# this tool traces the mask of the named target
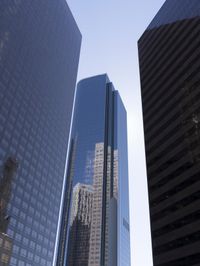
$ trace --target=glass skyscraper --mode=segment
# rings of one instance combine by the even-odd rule
[[[0,3],[0,265],[23,266],[52,266],[56,239],[64,176],[74,94],[79,57],[81,38],[80,33],[65,0],[7,0]]]
[[[191,266],[200,265],[200,178],[200,78],[199,74],[200,66],[200,0],[167,0],[142,36],[139,41],[139,54],[144,127],[150,210],[154,266]]]
[[[58,258],[57,265],[61,266],[65,265],[70,266],[74,265],[79,266],[130,266],[130,260],[129,204],[128,181],[127,135],[126,112],[118,92],[114,88],[106,74],[81,80],[78,84],[76,96],[71,141],[71,147],[68,166],[67,177],[67,182],[64,201],[62,224],[60,232],[60,243],[58,251]]]

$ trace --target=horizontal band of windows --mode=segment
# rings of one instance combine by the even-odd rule
[[[166,244],[156,248],[154,246],[154,254],[155,256],[166,252],[167,251],[173,250],[177,248],[191,244],[199,241],[200,243],[200,231],[198,231],[190,235],[188,235],[183,237],[170,242]]]
[[[163,143],[163,145],[161,145],[159,151],[158,150],[156,155],[152,154],[151,158],[149,155],[147,162],[148,167],[152,167],[158,163],[162,159],[163,155],[165,156],[169,153],[173,151],[173,149],[178,147],[179,146],[184,146],[185,144],[184,140],[185,140],[183,136],[182,136],[173,141],[172,142],[173,138],[171,138],[171,143],[169,142],[168,141]]]
[[[193,167],[193,165],[192,164],[187,162],[183,163],[181,161],[181,166],[178,167],[176,164],[175,167],[177,166],[177,168],[171,171],[171,172],[167,174],[162,178],[162,176],[159,176],[159,180],[158,178],[149,181],[156,181],[158,182],[154,182],[151,186],[151,182],[149,182],[149,190],[152,196],[153,196],[153,193],[157,193],[158,191],[162,192],[162,188],[167,184],[168,187],[168,183],[172,182],[177,178],[182,177],[183,173],[185,174],[188,170],[190,173],[191,167]]]
[[[142,93],[143,109],[146,114],[146,118],[152,117],[154,113],[158,112],[156,111],[159,105],[156,103],[166,100],[173,92],[173,97],[177,90],[177,88],[181,88],[184,84],[180,84],[180,77],[182,82],[185,80],[185,81],[190,80],[195,76],[199,67],[199,61],[197,55],[198,53],[199,55],[199,49],[197,49],[187,60],[185,57],[185,61],[180,64],[178,69],[178,65],[176,65],[176,71],[172,73],[165,73],[165,74],[164,78],[160,78],[156,84],[155,81],[152,85],[148,84],[147,88],[152,94],[149,98],[145,99],[146,95],[142,89]],[[176,87],[176,91],[172,89]],[[145,86],[142,83],[142,88]],[[148,88],[152,88],[151,90]]]
[[[180,160],[176,163],[172,165],[169,169],[165,169],[156,175],[157,176],[148,174],[148,179],[149,189],[153,191],[157,190],[156,189],[156,187],[158,188],[162,186],[166,183],[166,178],[170,179],[169,180],[169,181],[179,175],[185,170],[185,171],[191,167],[192,165],[193,167],[193,162],[190,157],[187,153],[184,157],[180,158]],[[148,168],[147,171],[148,173]]]
[[[151,147],[152,143],[158,142],[161,138],[164,140],[167,133],[170,133],[170,129],[173,129],[173,126],[178,125],[180,125],[181,121],[180,118],[180,114],[179,110],[174,110],[173,108],[173,115],[169,114],[167,114],[163,120],[160,120],[160,123],[155,124],[152,128],[147,129],[146,126],[146,124],[144,124],[144,128],[147,135],[145,141],[149,144],[148,147],[149,148]],[[169,134],[168,135],[169,137]]]
[[[152,91],[155,93],[161,86],[162,88],[164,83],[168,89],[168,90],[172,88],[173,87],[175,82],[175,81],[179,79],[177,77],[181,74],[183,77],[183,73],[187,73],[188,71],[189,70],[184,67],[188,65],[193,61],[194,62],[198,62],[196,57],[199,53],[199,45],[200,43],[194,40],[190,40],[193,45],[190,45],[194,47],[187,48],[184,49],[187,54],[185,54],[185,58],[183,52],[178,53],[178,49],[172,57],[171,55],[171,60],[165,61],[161,61],[160,64],[160,68],[159,68],[155,70],[157,67],[156,63],[151,66],[152,70],[148,73],[147,71],[146,76],[147,78],[148,76],[148,80],[146,83],[143,77],[141,84],[142,84],[143,91],[142,89],[143,100],[144,105],[145,103],[145,109],[143,110],[147,111],[146,108],[149,108],[149,110],[153,110],[154,108],[152,105],[153,96],[147,100],[146,99],[145,91],[152,87],[152,89],[148,91]],[[167,87],[167,83],[171,83],[171,85]],[[145,78],[145,74],[143,71],[142,74]],[[167,56],[170,58],[170,55]],[[148,107],[151,106],[151,108]],[[163,68],[164,65],[164,70]]]
[[[195,222],[195,220],[191,222],[191,223],[181,227],[167,234],[160,236],[162,237],[154,238],[153,242],[153,246],[154,248],[163,246],[164,245],[174,241],[177,239],[183,238],[188,236],[189,235],[194,234],[192,233],[200,232],[199,227],[199,222],[197,219]]]
[[[150,134],[150,132],[147,133],[146,129],[144,124],[145,142],[145,146],[147,150],[151,147],[151,143],[154,141],[160,141],[161,139],[164,140],[170,138],[170,136],[174,135],[179,129],[180,131],[181,125],[180,117],[176,117],[178,118],[175,120],[169,121],[171,122],[163,125],[154,132],[153,132],[154,134]],[[153,130],[151,130],[151,133],[152,133]]]
[[[152,231],[152,236],[153,238],[157,238],[174,231],[183,227],[194,222],[194,221],[198,221],[200,218],[200,210],[199,210],[195,212],[194,212],[175,221],[171,223],[170,223],[163,227],[158,229],[159,230]]]
[[[170,215],[170,216],[165,217],[165,216],[160,218],[159,220],[152,223],[152,232],[153,232],[164,227],[165,226],[178,220],[195,212],[200,210],[200,200],[197,200],[188,205],[183,209],[181,207],[180,211],[179,208],[176,212],[172,212]]]
[[[160,155],[161,159],[155,164],[150,167],[148,167],[148,174],[149,178],[152,176],[157,177],[160,173],[160,172],[176,163],[181,160],[182,157],[188,156],[189,160],[190,160],[191,164],[195,164],[195,163],[200,161],[200,151],[199,147],[200,145],[200,141],[197,137],[197,136],[194,135],[190,138],[192,139],[188,138],[187,142],[182,143],[173,150],[167,154],[164,154]]]
[[[178,25],[177,23],[173,25],[175,26],[173,27],[160,27],[155,30],[149,30],[144,32],[138,43],[139,50],[141,50],[140,54],[143,60],[141,60],[142,63],[150,56],[157,46],[158,43],[162,42],[167,33],[169,33],[172,31],[171,37],[173,38],[173,36],[174,32],[178,30],[183,24]]]
[[[151,215],[153,216],[157,214],[159,212],[163,210],[165,210],[171,207],[172,206],[179,204],[179,202],[184,201],[188,197],[192,196],[198,192],[199,191],[198,189],[200,186],[200,181],[197,182],[199,183],[194,183],[190,186],[185,188],[185,189],[180,192],[180,191],[174,195],[169,198],[165,199],[165,201],[161,202],[157,202],[156,206],[152,206],[151,209]]]
[[[198,172],[196,175],[192,176],[188,176],[188,179],[184,182],[180,184],[179,184],[172,189],[164,193],[150,202],[150,206],[154,207],[161,203],[165,200],[176,194],[184,189],[189,187],[195,183],[197,183],[199,181],[199,177],[200,173]]]
[[[163,138],[159,138],[158,142],[150,149],[147,149],[146,147],[146,153],[150,155],[148,157],[147,159],[147,163],[149,163],[150,158],[153,157],[157,157],[157,153],[161,151],[166,147],[169,145],[178,141],[178,142],[182,142],[181,141],[183,137],[183,132],[179,131],[181,130],[176,130],[176,134],[175,132],[172,136],[171,133],[168,138],[167,136],[167,142],[165,141],[166,137],[160,136]]]
[[[168,168],[174,164],[175,163],[176,163],[183,157],[188,153],[188,149],[186,145],[187,144],[183,145],[182,146],[182,142],[181,145],[180,145],[173,150],[167,154],[162,156],[160,161],[155,165],[151,167],[148,168],[148,172],[151,176],[155,176],[159,175],[162,171]]]
[[[168,118],[169,119],[174,116],[174,113],[178,112],[180,115],[188,106],[188,98],[185,92],[182,87],[182,89],[177,90],[176,93],[172,92],[173,94],[173,98],[172,95],[163,102],[163,101],[159,104],[158,108],[159,112],[158,111],[152,116],[150,120],[146,119],[144,119],[145,125],[145,129],[147,130],[151,130],[156,124],[165,123],[166,118],[166,114]],[[189,88],[188,87],[190,94],[190,100],[194,102],[194,103],[198,101],[200,98],[200,90],[199,92],[200,85],[200,81],[198,73],[195,74],[198,75],[198,81],[190,83]]]
[[[141,53],[141,59],[140,61],[142,65],[146,64],[150,64],[153,59],[155,60],[155,51],[157,51],[159,47],[162,47],[161,53],[157,53],[157,58],[158,60],[162,59],[163,52],[167,52],[171,50],[175,50],[173,48],[173,44],[178,41],[177,40],[179,36],[182,42],[182,38],[185,38],[185,33],[189,31],[190,33],[198,24],[198,22],[194,23],[188,23],[187,20],[185,24],[185,22],[179,23],[175,23],[172,25],[168,25],[149,32],[148,36],[145,36],[144,41],[139,43],[139,50],[141,50],[140,55]]]
[[[162,182],[163,181],[162,185],[158,183],[158,185],[157,190],[154,186],[153,189],[150,187],[149,186],[150,196],[150,202],[152,202],[157,198],[166,192],[170,191],[175,188],[175,187],[184,183],[189,179],[191,179],[191,183],[193,181],[193,177],[199,174],[200,171],[199,166],[200,165],[196,164],[191,167],[186,167],[182,168],[178,171],[174,172],[174,173],[163,180],[162,178]]]
[[[165,216],[170,215],[178,210],[182,209],[188,205],[200,199],[200,191],[197,191],[191,195],[177,202],[161,211],[158,212],[158,213],[151,215],[151,220],[153,221],[157,221]],[[196,189],[198,189],[197,187]]]
[[[172,39],[171,46],[177,38],[177,34],[179,36],[183,34],[187,29],[188,27],[191,30],[198,26],[199,19],[187,19],[180,22],[176,22],[169,25],[163,25],[155,29],[145,31],[144,33],[138,42],[139,51],[140,50],[141,50],[140,54],[143,60],[141,60],[142,63],[147,61],[149,57],[152,61],[152,55],[156,49],[157,47],[161,46],[162,48],[165,47],[166,41],[170,42]]]
[[[163,263],[156,263],[157,259],[159,262],[159,258],[154,260],[156,266],[190,266],[188,265],[195,266],[199,266],[200,256],[200,252],[197,253],[197,254],[186,256],[182,258],[174,260],[170,260],[169,262]]]
[[[186,136],[182,136],[179,138],[178,139],[174,138],[174,142],[172,142],[173,138],[173,135],[170,140],[169,142],[168,140],[161,145],[159,151],[158,149],[157,154],[154,154],[155,152],[147,157],[147,163],[148,167],[150,167],[156,164],[158,164],[161,159],[163,155],[165,156],[170,152],[177,147],[181,145],[184,146],[186,145],[188,147],[188,151],[190,151],[192,152],[196,147],[200,145],[200,140],[198,134],[199,133],[200,135],[200,129],[196,128],[196,124],[192,122],[190,124],[190,129],[186,130],[185,129],[182,131],[186,131],[182,133]]]
[[[153,84],[154,80],[151,81],[150,77],[151,75],[151,71],[155,71],[155,73],[159,73],[164,66],[166,70],[170,68],[172,64],[170,63],[167,67],[167,60],[172,59],[170,60],[178,59],[177,63],[185,57],[188,58],[187,51],[194,51],[194,45],[199,41],[197,37],[199,33],[199,24],[200,23],[196,22],[197,27],[185,27],[181,35],[175,38],[175,41],[172,41],[173,45],[171,45],[170,41],[166,39],[166,35],[162,38],[165,43],[165,45],[160,44],[155,47],[150,56],[148,56],[148,51],[151,49],[141,49],[139,46],[140,62],[140,68],[141,72],[142,84],[145,87]],[[147,89],[144,89],[143,92],[146,96],[144,98],[152,96],[152,91],[148,91]],[[142,56],[141,54],[144,50],[144,55]],[[160,65],[163,61],[164,63],[162,66]],[[174,57],[179,54],[179,57]],[[152,69],[152,63],[154,67]],[[144,75],[146,71],[147,75]]]
[[[144,130],[146,134],[145,138],[146,144],[147,142],[149,148],[147,149],[150,149],[149,144],[150,146],[153,140],[155,144],[156,140],[161,138],[161,136],[164,140],[164,136],[171,131],[169,130],[178,124],[184,125],[185,124],[189,122],[189,118],[191,117],[191,122],[193,121],[191,116],[195,113],[199,114],[200,110],[200,93],[196,94],[193,95],[186,108],[185,104],[181,106],[179,104],[179,108],[176,113],[174,109],[173,111],[173,115],[171,117],[169,112],[169,118],[168,116],[159,123],[154,126],[149,132],[147,128],[146,129],[145,119],[144,122]],[[195,89],[199,91],[199,86]],[[146,131],[147,132],[149,133],[147,135]],[[192,100],[195,99],[195,101]],[[165,130],[164,131],[164,132],[161,131]]]
[[[148,85],[148,87],[149,91],[153,91],[154,96],[151,97],[145,104],[144,97],[145,96],[142,97],[144,116],[144,120],[148,120],[161,110],[165,101],[167,105],[169,100],[173,97],[177,97],[176,94],[178,94],[181,89],[181,88],[185,86],[185,84],[189,83],[191,87],[197,82],[199,82],[199,77],[198,75],[200,67],[200,63],[198,59],[199,53],[200,53],[198,48],[198,54],[195,52],[192,59],[192,57],[190,57],[190,62],[187,63],[187,61],[178,66],[178,70],[174,70],[176,71],[170,75],[170,72],[167,76],[166,74],[166,80],[161,80],[160,84],[158,84],[154,83],[152,86]],[[194,80],[194,83],[192,83],[192,80]],[[157,91],[156,87],[158,87]],[[141,93],[144,95],[143,92]]]

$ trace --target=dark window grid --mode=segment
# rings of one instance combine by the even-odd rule
[[[196,163],[195,165],[186,163],[187,164],[183,164],[172,172],[160,179],[154,184],[151,185],[151,187],[149,182],[149,190],[151,193],[151,197],[150,201],[152,202],[152,200],[156,198],[159,195],[166,191],[166,189],[169,189],[176,185],[186,181],[188,178],[188,176],[195,176],[199,171],[199,167]],[[165,185],[168,183],[168,184],[166,187]]]
[[[187,75],[185,82],[188,78],[192,79],[190,78],[197,74],[197,70],[199,69],[199,63],[196,56],[196,51],[190,59],[191,62],[189,62],[185,61],[177,71],[172,73],[171,76],[172,78],[166,80],[162,80],[162,84],[158,84],[156,85],[159,90],[156,94],[154,90],[154,96],[152,96],[150,100],[149,98],[149,103],[145,105],[145,110],[147,114],[147,117],[152,116],[156,111],[159,106],[155,105],[159,98],[160,100],[161,94],[164,98],[164,99],[168,97],[168,98],[172,97],[172,92],[175,93],[173,90],[166,90],[167,88],[178,87],[180,86],[180,83],[178,84],[180,77],[188,73],[188,77]],[[188,68],[194,71],[194,73],[192,72],[188,72]],[[143,91],[143,93],[143,104],[144,102],[144,97],[145,95]],[[150,87],[150,84],[148,84],[148,87]],[[155,88],[155,83],[153,87]],[[163,91],[165,92],[163,95]],[[173,96],[174,98],[174,93]]]
[[[157,204],[159,204],[163,201],[169,198],[179,192],[195,184],[199,181],[199,173],[196,174],[196,175],[189,177],[186,181],[182,183],[177,185],[178,186],[173,187],[173,189],[166,192],[161,195],[150,202],[150,205],[153,207],[157,206]]]
[[[169,146],[173,149],[175,145],[179,145],[177,144],[182,143],[186,140],[185,139],[182,132],[178,131],[175,132],[177,133],[172,134],[168,139],[168,137],[163,139],[163,140],[158,142],[157,145],[154,146],[154,149],[152,149],[151,154],[152,154],[150,158],[148,158],[147,163],[149,166],[155,162],[159,159],[159,154],[163,152],[163,151],[167,151]],[[150,152],[148,151],[147,151],[148,153]]]
[[[200,231],[198,231],[194,233],[177,239],[168,243],[158,247],[154,247],[154,251],[153,251],[155,256],[159,255],[168,251],[184,246],[197,242],[199,242],[200,235]]]
[[[192,119],[191,117],[191,122],[186,125],[187,126],[183,125],[183,134],[185,131],[185,135],[187,132],[187,140],[185,136],[184,138],[185,142],[179,142],[184,146],[186,145],[188,147],[188,151],[194,152],[193,151],[194,148],[195,150],[195,145],[198,145],[197,135],[196,134],[196,130],[197,130],[194,124],[192,124]],[[162,159],[162,157],[163,151],[161,152],[159,156],[155,156],[160,158],[161,161]],[[166,144],[168,144],[168,139],[166,136]],[[198,113],[200,112],[200,109],[199,109],[195,111]],[[169,135],[173,136],[174,135],[171,131],[170,133],[172,133]],[[150,165],[150,162],[147,161],[148,165]],[[152,163],[153,162],[155,159],[152,159]],[[157,160],[157,164],[158,166],[158,162]],[[166,157],[166,152],[165,155]],[[192,114],[192,111],[191,112]]]
[[[147,163],[148,167],[153,166],[155,162],[160,162],[158,161],[162,158],[159,156],[163,155],[164,152],[166,152],[166,154],[172,150],[175,146],[176,148],[175,143],[177,146],[181,144],[184,145],[186,144],[185,141],[184,133],[179,131],[180,130],[176,130],[180,128],[178,125],[177,127],[169,132],[162,140],[162,143],[161,141],[156,145],[154,150],[152,150],[151,156],[148,157]],[[147,151],[146,151],[146,152],[150,153]]]
[[[194,89],[192,93],[193,98],[192,96],[192,98],[196,100],[194,101],[199,101],[195,99],[199,99],[199,97],[200,99],[198,90],[199,86],[199,83],[194,84],[196,85],[192,85],[192,89],[193,87]],[[181,101],[184,108],[185,105],[183,101]],[[179,113],[181,110],[180,108]]]
[[[199,97],[197,98],[198,97],[194,97],[196,98],[195,102],[196,100],[195,107],[196,109],[199,108]],[[153,132],[154,130],[155,132],[155,129],[152,131],[151,129],[151,133],[148,137],[148,141],[149,140],[155,136],[155,133],[154,134],[153,136],[151,136]],[[180,108],[179,106],[179,112],[181,116],[182,112],[180,104],[181,102],[179,104]],[[165,120],[164,123],[162,119],[161,122],[160,121],[159,126],[165,123]],[[194,110],[188,110],[188,114],[192,112]],[[160,132],[158,130],[158,128],[156,132]],[[145,125],[145,129],[146,131],[146,127]],[[197,89],[199,88],[198,86]],[[173,111],[174,113],[174,110]]]
[[[185,198],[164,209],[153,215],[151,215],[151,220],[154,221],[154,222],[167,215],[169,215],[174,212],[183,208],[190,204],[191,204],[196,201],[200,199],[200,192],[198,191],[197,191]]]
[[[156,47],[160,44],[162,44],[163,48],[166,41],[166,36],[170,36],[168,38],[168,42],[171,38],[172,40],[174,35],[179,34],[181,31],[184,35],[185,29],[185,25],[186,23],[182,22],[184,23],[176,23],[173,25],[158,28],[152,33],[152,31],[146,31],[140,39],[139,42],[139,46],[141,51],[140,53],[141,61],[142,63],[145,59],[150,57],[155,50]]]
[[[161,133],[160,135],[161,131],[163,135],[163,139],[165,136],[166,138],[173,134],[174,132],[175,131],[182,126],[181,121],[180,115],[179,117],[177,113],[177,119],[173,120],[172,118],[171,121],[168,121],[164,124],[160,123],[157,127],[151,130],[148,135],[146,133],[145,138],[146,145],[150,146],[147,144],[150,143],[153,141],[155,142],[157,137],[158,140],[160,140],[161,136],[160,137]],[[145,123],[144,125],[144,132],[146,132]]]
[[[156,128],[157,125],[161,126],[162,125],[166,123],[166,122],[177,114],[180,113],[180,107],[179,109],[180,104],[180,100],[177,95],[174,95],[174,97],[166,102],[163,102],[162,107],[162,111],[161,111],[153,116],[152,119],[153,120],[144,119],[145,123],[145,129],[147,130],[151,130],[152,128]],[[179,92],[178,94],[180,94]]]
[[[171,127],[173,127],[173,125],[176,126],[177,122],[176,124],[176,120],[174,121],[172,121],[170,125],[170,128],[168,127],[166,130],[167,132],[164,132],[164,136],[161,135],[159,139],[160,141],[161,137],[163,139],[170,129]],[[154,142],[156,141],[155,137],[157,132],[159,132],[157,131],[163,128],[158,128],[158,130],[150,137],[148,137],[148,141],[147,144],[151,138]],[[189,112],[187,113],[192,114],[193,110],[189,110]],[[197,108],[198,108],[199,103],[195,106],[195,110]],[[180,121],[181,115],[180,113],[180,118],[178,118]],[[196,112],[199,112],[199,110],[197,109]],[[188,125],[185,126],[185,127],[186,128]]]
[[[169,152],[173,150],[174,147],[183,146],[187,145],[186,146],[188,147],[188,151],[191,152],[199,145],[198,143],[198,139],[196,133],[197,132],[195,127],[196,126],[191,124],[189,130],[188,128],[187,136],[182,136],[177,139],[176,138],[172,133],[171,141],[172,140],[174,140],[174,142],[170,143],[170,140],[169,142],[167,137],[164,144],[165,145],[161,145],[159,152],[159,154],[154,155],[153,159],[149,157],[149,159],[147,162],[149,168],[151,165],[155,165],[155,163],[159,163],[159,161],[162,157],[164,153],[165,157]],[[163,146],[166,147],[166,149],[163,149]],[[182,132],[179,131],[180,134],[182,134]],[[185,129],[184,131],[186,131]],[[179,135],[178,133],[177,135]],[[153,156],[153,154],[151,155]]]
[[[188,29],[188,26],[187,28],[183,34],[177,37],[173,43],[173,45],[168,41],[164,40],[166,41],[164,46],[157,46],[152,54],[153,58],[151,60],[149,64],[145,63],[145,69],[143,69],[143,75],[145,75],[145,71],[148,75],[147,79],[143,79],[143,85],[148,84],[153,85],[151,84],[158,81],[156,77],[158,77],[158,75],[152,75],[152,73],[158,73],[165,72],[169,67],[173,65],[171,61],[179,63],[179,61],[189,57],[187,56],[192,54],[191,51],[193,51],[198,48],[197,44],[198,38],[196,38],[199,34],[199,27],[194,31]],[[150,80],[149,76],[154,76],[155,78],[151,80]],[[152,68],[152,64],[154,64],[155,68]],[[155,52],[159,52],[157,53],[155,58]],[[163,65],[162,62],[166,62]]]
[[[156,190],[156,188],[160,188],[178,176],[179,176],[189,170],[193,164],[190,163],[192,162],[188,162],[188,157],[184,157],[179,161],[178,161],[176,165],[172,165],[172,167],[170,167],[166,173],[166,175],[157,176],[155,180],[151,180],[155,182],[149,182],[149,188],[151,191],[152,192]],[[168,177],[168,181],[166,180]],[[185,176],[181,177],[184,178],[184,177]]]
[[[186,155],[188,155],[188,149],[186,145],[186,144],[184,145],[180,145],[167,154],[165,157],[164,153],[160,161],[155,165],[148,169],[148,173],[152,176],[158,176],[159,174],[160,173],[166,169],[169,168],[179,161],[183,157]]]
[[[159,187],[159,189],[172,180],[178,176],[182,173],[187,171],[194,165],[189,161],[188,160],[188,156],[184,156],[179,162],[175,164],[169,169],[163,171],[160,175],[153,179],[151,175],[151,180],[148,179],[149,190],[152,192],[156,191]]]
[[[194,222],[194,221],[198,221],[200,218],[200,210],[196,210],[196,211],[173,222],[163,227],[153,231],[152,234],[153,237],[157,237],[156,238],[174,231],[180,228],[190,224]]]
[[[145,60],[149,60],[149,62],[146,66],[147,61],[145,64],[143,68],[142,67],[143,75],[145,70],[147,72],[145,73],[150,73],[150,74],[147,78],[151,75],[152,68],[152,63],[154,64],[155,61],[155,69],[160,71],[160,67],[165,67],[160,65],[161,62],[168,62],[170,58],[173,59],[177,54],[177,58],[178,60],[178,55],[182,57],[184,57],[187,52],[190,48],[192,46],[198,41],[198,37],[195,41],[194,37],[198,36],[199,28],[199,24],[197,21],[195,25],[191,23],[190,24],[191,28],[185,25],[186,27],[182,29],[182,33],[180,36],[178,29],[175,34],[173,34],[171,26],[169,29],[172,35],[170,38],[170,36],[165,34],[165,35],[161,42],[157,43],[155,43],[155,46],[150,56],[146,58],[146,54],[147,55],[149,50],[144,48],[145,52],[142,58],[141,59]],[[164,41],[165,45],[160,44]],[[183,24],[181,22],[180,26],[181,28]],[[142,60],[141,61],[141,65],[143,66]],[[166,64],[166,67],[170,66]],[[147,85],[149,80],[147,81],[146,79]],[[156,52],[156,56],[155,58],[155,54]],[[145,85],[144,82],[143,85]]]

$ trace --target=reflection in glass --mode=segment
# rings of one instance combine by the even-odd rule
[[[102,75],[82,80],[78,85],[76,97],[72,133],[72,140],[76,138],[76,150],[72,160],[72,153],[68,165],[68,171],[67,180],[72,182],[72,186],[66,186],[65,203],[63,210],[63,219],[69,214],[68,223],[62,223],[60,234],[60,246],[59,250],[64,252],[62,256],[58,256],[58,265],[77,266],[97,266],[101,265],[110,266],[130,266],[130,254],[129,232],[123,225],[123,218],[129,223],[128,184],[127,161],[126,126],[126,113],[122,103],[118,94],[106,75]],[[70,172],[70,162],[73,161],[73,170]],[[119,181],[119,177],[123,179],[122,186]],[[69,201],[66,196],[70,194],[71,195]],[[126,194],[118,197],[121,192]],[[124,248],[125,250],[125,256],[122,255]],[[119,153],[122,158],[119,162]],[[125,210],[121,211],[122,205]],[[120,134],[119,130],[125,132]],[[120,112],[124,113],[120,116]]]
[[[13,243],[11,238],[7,235],[7,230],[10,219],[10,217],[7,213],[7,210],[8,204],[10,200],[11,195],[12,183],[15,173],[18,167],[18,164],[15,158],[9,157],[6,161],[3,166],[3,173],[1,178],[0,179],[0,265],[9,265],[10,260],[12,252]]]
[[[87,185],[78,183],[73,189],[72,200],[71,216],[69,234],[69,239],[70,245],[68,251],[68,266],[75,265],[79,266],[84,265],[82,266],[88,265],[89,247],[91,224],[92,212],[91,214],[92,206],[93,192],[93,188],[91,185]]]

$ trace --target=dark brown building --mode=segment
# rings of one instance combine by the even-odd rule
[[[138,42],[141,82],[145,143],[147,166],[149,197],[154,266],[200,266],[200,0],[167,0]]]

